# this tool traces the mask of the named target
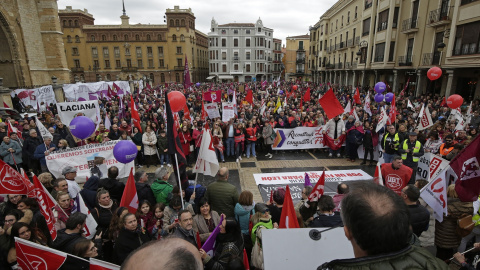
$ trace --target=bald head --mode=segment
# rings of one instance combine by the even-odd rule
[[[203,270],[203,264],[199,252],[195,246],[183,239],[171,237],[161,241],[152,241],[129,255],[129,256],[121,266],[121,270],[148,269],[155,269],[164,270],[171,269],[194,270]]]
[[[219,180],[225,180],[225,181],[227,180],[229,175],[229,171],[227,167],[223,167],[221,168],[220,168],[218,172],[218,176]]]

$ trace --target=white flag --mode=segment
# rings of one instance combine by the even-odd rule
[[[370,115],[371,117],[372,115],[372,113],[370,107],[371,103],[370,98],[370,94],[368,94],[365,100],[364,109],[364,111]]]
[[[96,233],[97,223],[93,217],[89,210],[86,206],[82,197],[81,194],[78,194],[74,201],[75,206],[72,210],[72,214],[75,212],[80,212],[86,215],[87,215],[84,230],[85,237],[88,239],[92,239],[95,235]]]
[[[466,124],[467,126],[470,122],[473,115],[472,107],[472,103],[474,102],[471,101],[470,105],[467,110],[466,115]]]
[[[419,115],[420,119],[418,127],[417,127],[420,131],[428,128],[432,126],[433,126],[434,123],[433,122],[429,111],[428,106],[422,105],[421,111],[420,111]]]
[[[103,261],[92,258],[89,258],[90,262],[90,269],[96,269],[115,270],[119,270],[120,268],[120,266]]]
[[[407,108],[411,108],[413,111],[415,109],[410,100],[411,99],[406,99],[408,100],[407,107]]]
[[[232,96],[232,101],[234,109],[235,116],[236,114],[238,117],[237,107],[236,92],[234,89],[233,98]]]
[[[354,116],[356,121],[360,121],[360,120],[356,111],[356,109],[353,110],[353,114]]]
[[[110,130],[111,124],[109,117],[106,115],[105,118],[105,128],[106,130]]]
[[[200,147],[198,157],[195,166],[192,170],[192,172],[197,173],[202,173],[205,175],[216,176],[217,172],[218,172],[219,168],[218,160],[213,146],[212,139],[209,128],[204,128],[202,137],[202,141]]]
[[[344,113],[350,113],[352,109],[351,108],[351,101],[349,100],[345,108],[344,109]]]
[[[446,191],[447,187],[446,184],[445,169],[439,175],[426,186],[424,188],[421,192],[420,196],[434,211],[434,216],[439,222],[443,222],[443,214],[447,215],[447,195]]]
[[[387,115],[385,110],[383,106],[381,109],[380,117],[377,125],[376,132],[378,133],[386,124],[388,119],[388,115]]]
[[[36,116],[36,124],[42,138],[43,139],[48,138],[53,139],[53,136],[38,119]]]

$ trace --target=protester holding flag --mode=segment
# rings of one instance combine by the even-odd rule
[[[345,123],[338,115],[328,121],[323,130],[323,134],[325,135],[325,134],[332,139],[334,140],[338,140],[341,135],[346,134],[345,131]],[[340,157],[340,149],[333,150],[330,146],[329,153],[328,157],[333,157],[334,153],[338,157]]]
[[[357,150],[359,146],[363,144],[364,133],[365,133],[364,129],[363,129],[361,121],[357,120],[352,127],[347,130],[347,136],[346,140],[347,146],[346,146],[348,161],[355,162],[357,155]]]
[[[253,125],[252,121],[250,121],[247,123],[248,127],[246,129],[246,139],[247,137],[246,143],[247,147],[246,152],[247,158],[250,158],[250,154],[254,157],[256,157],[255,146],[256,146],[257,136],[257,130]]]
[[[114,263],[121,265],[131,252],[150,241],[150,239],[147,232],[143,230],[137,230],[137,219],[134,214],[128,213],[123,217],[122,222],[123,228],[122,228],[116,241],[114,246],[113,259]]]

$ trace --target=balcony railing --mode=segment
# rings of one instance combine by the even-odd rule
[[[362,36],[366,36],[369,35],[370,31],[369,33],[369,28],[368,30],[367,28],[365,32],[362,32]]]
[[[411,66],[412,64],[413,55],[407,55],[403,56],[399,56],[398,58],[398,62],[399,66]]]
[[[430,53],[424,53],[423,55],[422,64],[423,66],[438,65],[440,64],[441,53],[437,51],[436,52]]]
[[[138,70],[138,68],[136,67],[122,67],[122,72],[137,72]]]
[[[153,58],[153,53],[149,53],[147,54],[148,58]]]
[[[358,64],[357,62],[353,62],[352,64],[352,68],[355,69],[357,68]]]
[[[352,68],[352,64],[349,62],[345,62],[345,69],[351,69]]]
[[[335,69],[342,69],[342,65],[343,67],[342,63],[336,63],[335,65]]]
[[[73,67],[72,69],[71,67],[71,72],[76,73],[80,72],[84,72],[84,68],[82,67]]]
[[[441,8],[439,9],[430,11],[428,20],[427,24],[430,26],[437,26],[450,23],[451,20],[450,19],[448,9],[446,10]]]
[[[383,62],[384,60],[384,55],[378,55],[380,56],[375,56],[374,58],[374,62]]]
[[[182,70],[183,71],[184,70],[184,66],[174,66],[174,70],[178,70],[178,71]]]
[[[417,27],[418,22],[418,18],[408,18],[410,19],[403,20],[402,23],[402,32],[406,34],[418,31],[418,25]]]
[[[341,49],[346,48],[345,44],[346,43],[342,41],[342,42],[339,43],[339,49]]]
[[[327,69],[331,69],[335,68],[335,65],[333,64],[326,64],[325,67]]]
[[[232,60],[234,62],[239,62],[240,61],[240,57],[233,57]]]
[[[388,26],[388,22],[384,21],[386,22],[379,22],[379,24],[377,30],[377,31],[381,31],[386,30]]]
[[[297,65],[298,64],[301,63],[305,63],[305,58],[299,58],[297,59],[296,60]]]

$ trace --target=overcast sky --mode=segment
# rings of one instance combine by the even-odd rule
[[[336,2],[336,0],[319,0],[315,1],[301,0],[292,1],[282,0],[240,0],[188,0],[184,1],[162,0],[125,0],[125,8],[131,24],[141,23],[146,24],[164,24],[163,17],[167,8],[173,8],[175,4],[183,8],[191,8],[196,18],[196,29],[208,35],[212,16],[219,24],[234,23],[255,23],[260,16],[264,26],[274,30],[274,37],[282,40],[282,44],[285,44],[285,38],[289,36],[303,35],[308,33],[309,26],[314,25],[322,14]],[[122,0],[58,0],[59,9],[63,9],[67,6],[71,6],[75,9],[86,9],[95,17],[95,24],[120,24],[120,17],[122,13]]]

